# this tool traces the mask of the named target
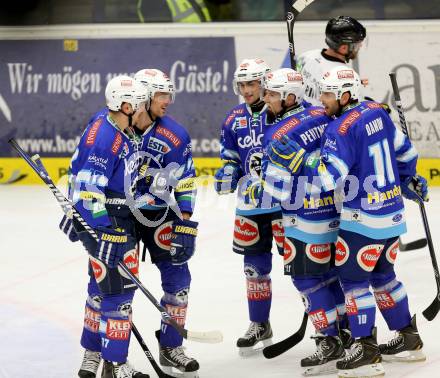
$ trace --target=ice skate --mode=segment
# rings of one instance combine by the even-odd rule
[[[186,356],[183,346],[174,347],[170,347],[160,346],[160,354],[159,361],[163,368],[166,373],[175,377],[190,378],[198,378],[199,362],[193,358]]]
[[[272,337],[273,335],[270,323],[269,321],[263,323],[251,322],[249,327],[244,336],[238,339],[236,344],[239,349],[240,356],[245,357],[249,357],[260,353],[265,346],[272,345]]]
[[[108,361],[104,361],[103,369],[102,371],[101,378],[149,378],[149,375],[135,370],[128,362],[124,363],[116,363]]]
[[[425,361],[426,357],[422,351],[423,343],[418,332],[416,321],[416,316],[414,315],[411,321],[411,324],[403,329],[397,332],[395,337],[388,342],[389,343],[378,345],[384,361],[391,362],[395,361],[404,362],[410,362]]]
[[[374,327],[372,336],[359,338],[352,346],[346,357],[336,362],[336,366],[338,370],[338,377],[350,378],[379,377],[384,376],[385,372],[381,363],[382,359],[376,339],[376,330]]]
[[[78,372],[78,377],[83,378],[95,378],[98,369],[101,361],[101,353],[92,351],[85,349],[84,355],[82,363],[79,371]]]
[[[337,372],[336,365],[336,361],[344,357],[345,355],[345,351],[342,343],[339,337],[335,337],[318,334],[319,335],[314,336],[317,346],[316,352],[310,356],[301,360],[301,367],[306,368],[303,373],[304,376],[313,376],[323,374],[332,374]]]
[[[353,338],[350,330],[346,328],[339,330],[339,336],[345,349],[350,349],[354,342],[355,342],[354,338]]]

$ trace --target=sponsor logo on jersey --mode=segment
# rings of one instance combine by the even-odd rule
[[[390,245],[386,251],[385,256],[387,260],[390,264],[394,264],[399,250],[399,243],[397,239],[391,246]]]
[[[253,301],[257,301],[266,300],[270,299],[272,295],[271,284],[271,279],[265,279],[263,280],[259,279],[247,279],[247,296],[249,300]]]
[[[336,266],[340,266],[344,264],[348,259],[350,251],[348,246],[344,239],[340,237],[338,237],[335,247],[336,247],[335,256],[335,264]]]
[[[300,122],[297,118],[293,117],[292,117],[288,120],[289,121],[285,123],[273,134],[272,139],[277,139],[277,140],[281,139],[282,136],[288,134],[289,130],[290,131],[300,124]]]
[[[112,145],[111,150],[111,151],[115,156],[119,150],[119,149],[122,144],[122,137],[120,133],[117,133]]]
[[[284,265],[287,265],[291,263],[294,259],[296,255],[296,250],[295,246],[292,241],[288,238],[286,238],[288,237],[284,238],[284,253],[283,257]]]
[[[337,71],[338,80],[339,79],[354,79],[354,74],[353,70],[340,70],[342,71]]]
[[[312,109],[308,110],[309,114],[313,116],[321,116],[326,113],[325,112],[324,109]]]
[[[264,136],[261,132],[258,136],[255,130],[250,130],[250,135],[246,135],[245,137],[239,137],[237,140],[238,146],[242,148],[248,148],[253,147],[262,146],[262,140]]]
[[[248,218],[237,215],[235,220],[234,231],[234,243],[240,246],[248,246],[252,245],[256,243],[260,240],[260,237],[258,228],[258,224],[252,220]]]
[[[374,269],[383,249],[383,245],[376,244],[372,245],[368,245],[363,247],[358,251],[357,256],[357,261],[360,267],[365,271],[370,272]]]
[[[271,225],[272,223],[272,233],[276,243],[279,248],[283,248],[284,242],[284,229],[281,218],[278,220],[272,220]]]
[[[124,141],[123,147],[120,154],[119,153],[119,158],[122,159],[123,159],[127,156],[129,152],[129,148],[127,143],[125,142]]]
[[[366,105],[368,108],[373,109],[377,109],[382,108],[382,105],[378,103],[374,102],[367,102]]]
[[[385,310],[393,308],[397,305],[396,304],[390,293],[382,291],[383,292],[374,292],[375,299],[378,307],[381,310]]]
[[[107,168],[108,158],[106,158],[100,157],[94,154],[92,154],[88,156],[88,162],[96,166],[101,169],[105,170]]]
[[[228,126],[229,126],[229,125],[235,118],[235,114],[231,114],[226,118],[225,123],[225,125]]]
[[[179,325],[184,326],[186,319],[187,306],[178,306],[167,304],[166,305],[167,312]]]
[[[236,118],[235,119],[234,129],[236,130],[237,129],[247,128],[248,123],[247,122],[247,117],[238,117]]]
[[[148,149],[151,151],[157,152],[162,154],[166,154],[167,153],[171,150],[168,144],[161,140],[151,136],[148,142]]]
[[[314,325],[315,329],[319,329],[318,330],[327,328],[329,326],[329,322],[326,313],[323,308],[309,313],[309,317]]]
[[[169,221],[169,222],[164,223],[155,230],[154,235],[154,240],[157,246],[161,248],[161,249],[168,250],[170,249],[171,239],[172,225],[173,221]]]
[[[102,123],[103,119],[101,118],[97,119],[90,128],[87,134],[86,139],[86,145],[89,146],[93,145],[95,141],[98,131]]]
[[[346,135],[349,129],[361,115],[360,111],[355,110],[351,112],[350,112],[348,116],[344,119],[342,123],[339,125],[338,132],[341,135]]]
[[[132,249],[124,254],[123,260],[128,269],[132,272],[131,273],[137,277],[139,276],[139,258],[138,253],[136,249]],[[129,277],[118,265],[118,270],[121,275],[128,279],[129,279]]]
[[[404,216],[400,213],[398,214],[396,214],[392,219],[393,222],[396,223],[400,223],[402,221],[403,217]]]
[[[85,308],[84,321],[84,328],[92,332],[97,333],[99,328],[100,316],[101,318],[100,312],[95,311],[90,308],[90,307],[86,306]]]
[[[106,337],[109,339],[114,340],[128,340],[130,333],[131,326],[129,320],[109,319],[107,319]]]
[[[331,257],[330,244],[328,243],[324,243],[326,244],[307,244],[306,247],[306,254],[309,259],[314,262],[320,264],[325,264],[329,262]]]
[[[328,206],[334,206],[334,199],[332,195],[330,195],[322,198],[320,198],[310,197],[309,199],[305,198],[303,200],[303,204],[305,209],[313,209]]]
[[[98,284],[103,281],[107,274],[107,269],[104,263],[97,259],[91,256],[89,256],[89,260],[92,268],[95,279]]]
[[[340,223],[340,221],[338,220],[333,220],[333,221],[329,223],[329,229],[334,229],[339,227]]]
[[[358,314],[358,310],[355,298],[352,296],[347,296],[345,297],[345,301],[346,311],[347,315],[356,315]]]
[[[324,148],[322,149],[328,149],[333,151],[337,151],[337,143],[335,139],[328,139],[328,137],[327,137],[324,144]]]
[[[384,192],[379,191],[371,192],[367,193],[367,198],[368,204],[379,203],[381,203],[395,198],[401,196],[401,190],[400,186],[394,185],[394,187]],[[403,218],[404,217],[400,214],[397,215],[401,215],[401,219],[399,220],[400,222]]]
[[[156,132],[171,141],[172,144],[176,147],[178,147],[181,143],[181,141],[174,133],[167,129],[161,126],[157,126],[159,127],[156,127]]]

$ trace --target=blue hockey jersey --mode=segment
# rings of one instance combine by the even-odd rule
[[[79,143],[72,157],[69,172],[69,198],[85,220],[92,227],[111,225],[105,206],[108,197],[125,199],[125,192],[130,189],[130,184],[137,175],[138,167],[134,164],[128,164],[128,160],[132,154],[136,152],[136,146],[128,136],[118,128],[110,116],[104,113],[99,113],[88,125],[82,135]]]
[[[374,239],[384,239],[397,236],[406,232],[404,209],[399,179],[416,174],[417,152],[408,139],[393,123],[389,116],[379,103],[363,101],[345,112],[327,126],[321,145],[321,159],[307,159],[305,172],[310,176],[319,175],[325,190],[333,190],[338,187],[343,190],[340,228],[367,236]],[[337,189],[334,196],[338,197]]]
[[[223,162],[232,161],[240,166],[244,175],[248,175],[250,177],[259,178],[261,173],[261,164],[263,153],[263,137],[268,128],[267,114],[265,105],[260,112],[252,112],[251,108],[244,102],[231,110],[226,117],[222,126],[220,142],[221,146],[221,150],[220,157]],[[279,206],[269,209],[257,208],[242,201],[239,195],[236,213],[240,215],[247,215],[274,212],[280,210]]]
[[[306,243],[326,243],[336,241],[339,222],[339,218],[334,202],[333,191],[322,191],[319,179],[318,183],[307,176],[293,176],[286,170],[270,161],[265,151],[262,166],[264,191],[275,199],[281,202],[285,235],[302,241]],[[271,127],[264,137],[265,150],[271,140],[280,139],[285,135],[294,140],[312,156],[319,156],[322,136],[327,125],[332,119],[326,116],[322,108],[313,106],[306,108],[301,106],[284,114],[282,120]],[[262,199],[264,204],[266,197],[269,201],[268,195]]]

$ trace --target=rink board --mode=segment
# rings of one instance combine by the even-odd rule
[[[42,182],[36,174],[32,170],[22,158],[0,158],[0,184],[17,185],[26,185],[41,184]],[[196,173],[199,178],[198,185],[206,185],[213,179],[211,179],[215,172],[221,165],[220,158],[195,158]],[[43,161],[53,180],[60,185],[64,185],[67,180],[66,176],[70,158],[43,158]],[[440,186],[440,159],[419,159],[418,166],[418,173],[427,178],[431,186]]]

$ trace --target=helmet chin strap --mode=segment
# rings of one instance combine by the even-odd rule
[[[125,113],[121,108],[120,112],[126,116],[127,116],[128,120],[128,126],[131,127],[132,125],[132,120],[134,113],[135,112],[129,113]]]

